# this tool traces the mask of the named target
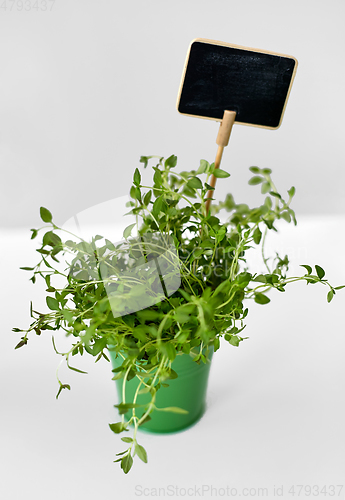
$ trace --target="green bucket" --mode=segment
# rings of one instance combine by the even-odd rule
[[[188,411],[187,414],[175,413],[155,410],[150,414],[151,419],[141,425],[139,429],[157,433],[164,433],[177,432],[187,428],[197,422],[202,416],[206,407],[206,393],[211,362],[213,354],[213,350],[209,349],[207,364],[202,363],[197,364],[190,355],[182,353],[177,355],[171,366],[174,371],[178,374],[178,378],[166,380],[169,387],[162,387],[157,391],[155,404],[157,408],[172,407],[178,407]],[[126,383],[126,390],[125,394],[126,402],[132,402],[139,383],[139,379],[135,377]],[[110,350],[109,352],[112,363],[114,369],[119,367],[122,363],[122,359],[119,355],[116,359],[116,352]],[[145,394],[139,394],[136,403],[145,405],[149,403],[151,399],[151,395],[147,393]],[[119,400],[122,401],[122,384],[123,380],[119,378],[116,382]],[[144,412],[140,408],[136,408],[136,415],[140,418]],[[132,416],[130,411],[125,416],[127,420]]]

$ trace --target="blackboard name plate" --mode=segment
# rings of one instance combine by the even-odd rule
[[[189,48],[184,68],[177,101],[177,108],[180,113],[191,116],[214,120],[221,121],[225,110],[236,111],[236,123],[272,129],[277,129],[281,123],[297,67],[297,61],[294,57],[262,50],[248,48],[216,41],[199,38],[192,41]]]

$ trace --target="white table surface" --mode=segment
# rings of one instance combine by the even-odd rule
[[[29,308],[30,299],[38,309],[44,303],[42,289],[28,281],[30,274],[18,268],[36,263],[36,252],[28,230],[4,230],[0,231],[1,246],[2,278],[0,290],[2,355],[0,367],[1,409],[0,498],[4,500],[32,499],[41,500],[65,500],[159,498],[169,497],[206,498],[225,497],[302,498],[309,491],[298,486],[314,486],[314,498],[332,498],[317,492],[316,486],[332,493],[332,485],[336,486],[334,498],[345,498],[345,289],[339,292],[329,305],[326,300],[326,286],[297,284],[291,286],[285,293],[271,292],[271,303],[265,306],[252,304],[245,332],[250,338],[236,348],[224,343],[213,359],[208,390],[208,408],[203,418],[190,430],[170,435],[139,434],[141,443],[148,451],[149,462],[146,466],[136,457],[132,471],[126,476],[114,462],[116,452],[123,450],[119,438],[109,430],[108,423],[117,421],[117,413],[113,406],[117,401],[109,364],[103,360],[97,364],[85,357],[78,360],[78,367],[87,371],[88,375],[77,374],[61,367],[62,382],[71,384],[71,391],[63,391],[58,401],[55,397],[58,388],[55,371],[60,359],[52,350],[50,333],[33,336],[26,347],[14,351],[21,334],[10,332],[13,327],[25,328],[30,323]],[[345,284],[345,216],[329,217],[300,217],[298,227],[282,226],[277,248],[289,250],[292,261],[291,272],[299,272],[298,264],[318,264],[326,269],[326,275],[334,286]],[[290,492],[295,484],[295,496]]]

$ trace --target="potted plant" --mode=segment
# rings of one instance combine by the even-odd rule
[[[139,169],[135,170],[130,194],[129,211],[137,220],[124,230],[124,241],[117,243],[96,234],[91,241],[82,240],[56,226],[48,209],[41,207],[40,214],[45,226],[39,229],[32,229],[32,240],[43,230],[42,242],[39,247],[40,261],[36,266],[21,268],[33,272],[31,280],[34,284],[38,277],[45,281],[48,312],[37,312],[31,304],[30,310],[33,321],[27,330],[13,329],[23,334],[16,348],[27,345],[30,333],[63,331],[71,342],[69,351],[59,353],[53,337],[54,350],[63,357],[71,370],[82,371],[71,365],[71,357],[87,353],[99,361],[102,357],[113,362],[113,378],[119,386],[120,401],[116,406],[120,415],[119,421],[109,425],[115,434],[128,434],[121,438],[127,445],[126,450],[117,454],[117,460],[126,474],[132,468],[134,454],[147,463],[147,454],[137,437],[138,427],[160,432],[176,431],[194,423],[203,413],[209,365],[212,356],[220,347],[220,338],[236,347],[246,338],[242,336],[250,300],[263,305],[270,302],[267,292],[273,289],[282,293],[291,282],[304,281],[307,285],[318,283],[326,286],[328,303],[342,286],[334,287],[325,279],[325,271],[319,266],[302,265],[304,273],[299,276],[288,276],[288,256],[267,259],[264,252],[267,231],[276,231],[275,222],[280,219],[296,224],[295,214],[289,205],[295,193],[294,186],[289,190],[287,201],[278,192],[272,180],[270,169],[251,167],[252,176],[248,184],[260,186],[265,199],[261,205],[254,208],[235,202],[231,194],[207,211],[206,204],[210,190],[210,177],[227,178],[229,173],[202,159],[197,170],[175,173],[177,158],[173,155],[166,159],[160,157],[140,157],[144,167],[154,158],[152,186],[143,186]],[[249,269],[246,264],[247,252],[254,247],[261,253],[263,269]],[[58,397],[63,389],[70,389],[69,385],[61,382],[58,376]],[[57,276],[64,279],[64,286],[57,286],[54,281]],[[229,212],[227,220],[221,222],[221,211]],[[130,237],[135,225],[138,232],[137,237]]]

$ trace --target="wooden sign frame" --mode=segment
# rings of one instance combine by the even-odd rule
[[[264,50],[250,48],[223,42],[200,38],[196,38],[190,44],[183,70],[176,106],[179,113],[184,115],[217,121],[222,121],[224,110],[236,111],[236,118],[235,123],[269,129],[278,129],[281,125],[287,102],[296,73],[298,62],[296,58],[287,55]],[[204,97],[209,95],[208,89],[211,89],[213,94],[223,93],[223,85],[221,91],[212,81],[216,81],[220,76],[210,70],[210,63],[204,66],[209,73],[205,80],[198,82],[197,78],[201,78],[196,72],[202,73],[204,68],[197,70],[188,68],[192,56],[200,61],[200,56],[193,56],[198,48],[199,52],[205,51],[210,53],[209,60],[212,60],[212,46],[217,46],[225,61],[234,61],[239,68],[242,63],[243,70],[233,70],[234,78],[230,79],[232,70],[226,69],[230,83],[228,91],[230,97],[219,98],[219,102],[223,99],[224,105],[214,112],[218,116],[206,116],[202,114],[186,112],[187,105],[183,104],[186,94],[190,98],[196,88],[195,101],[200,96]],[[244,92],[243,88],[246,84],[254,97],[249,97],[248,102],[243,101],[237,105],[231,93],[231,85],[238,89],[238,93]],[[261,76],[255,77],[255,73],[258,69],[262,72]],[[207,44],[207,46],[201,46],[197,47],[197,44]],[[240,79],[236,84],[236,78],[240,74]],[[246,116],[252,119],[247,121]],[[251,74],[249,68],[253,68]],[[255,116],[255,120],[250,117]]]

